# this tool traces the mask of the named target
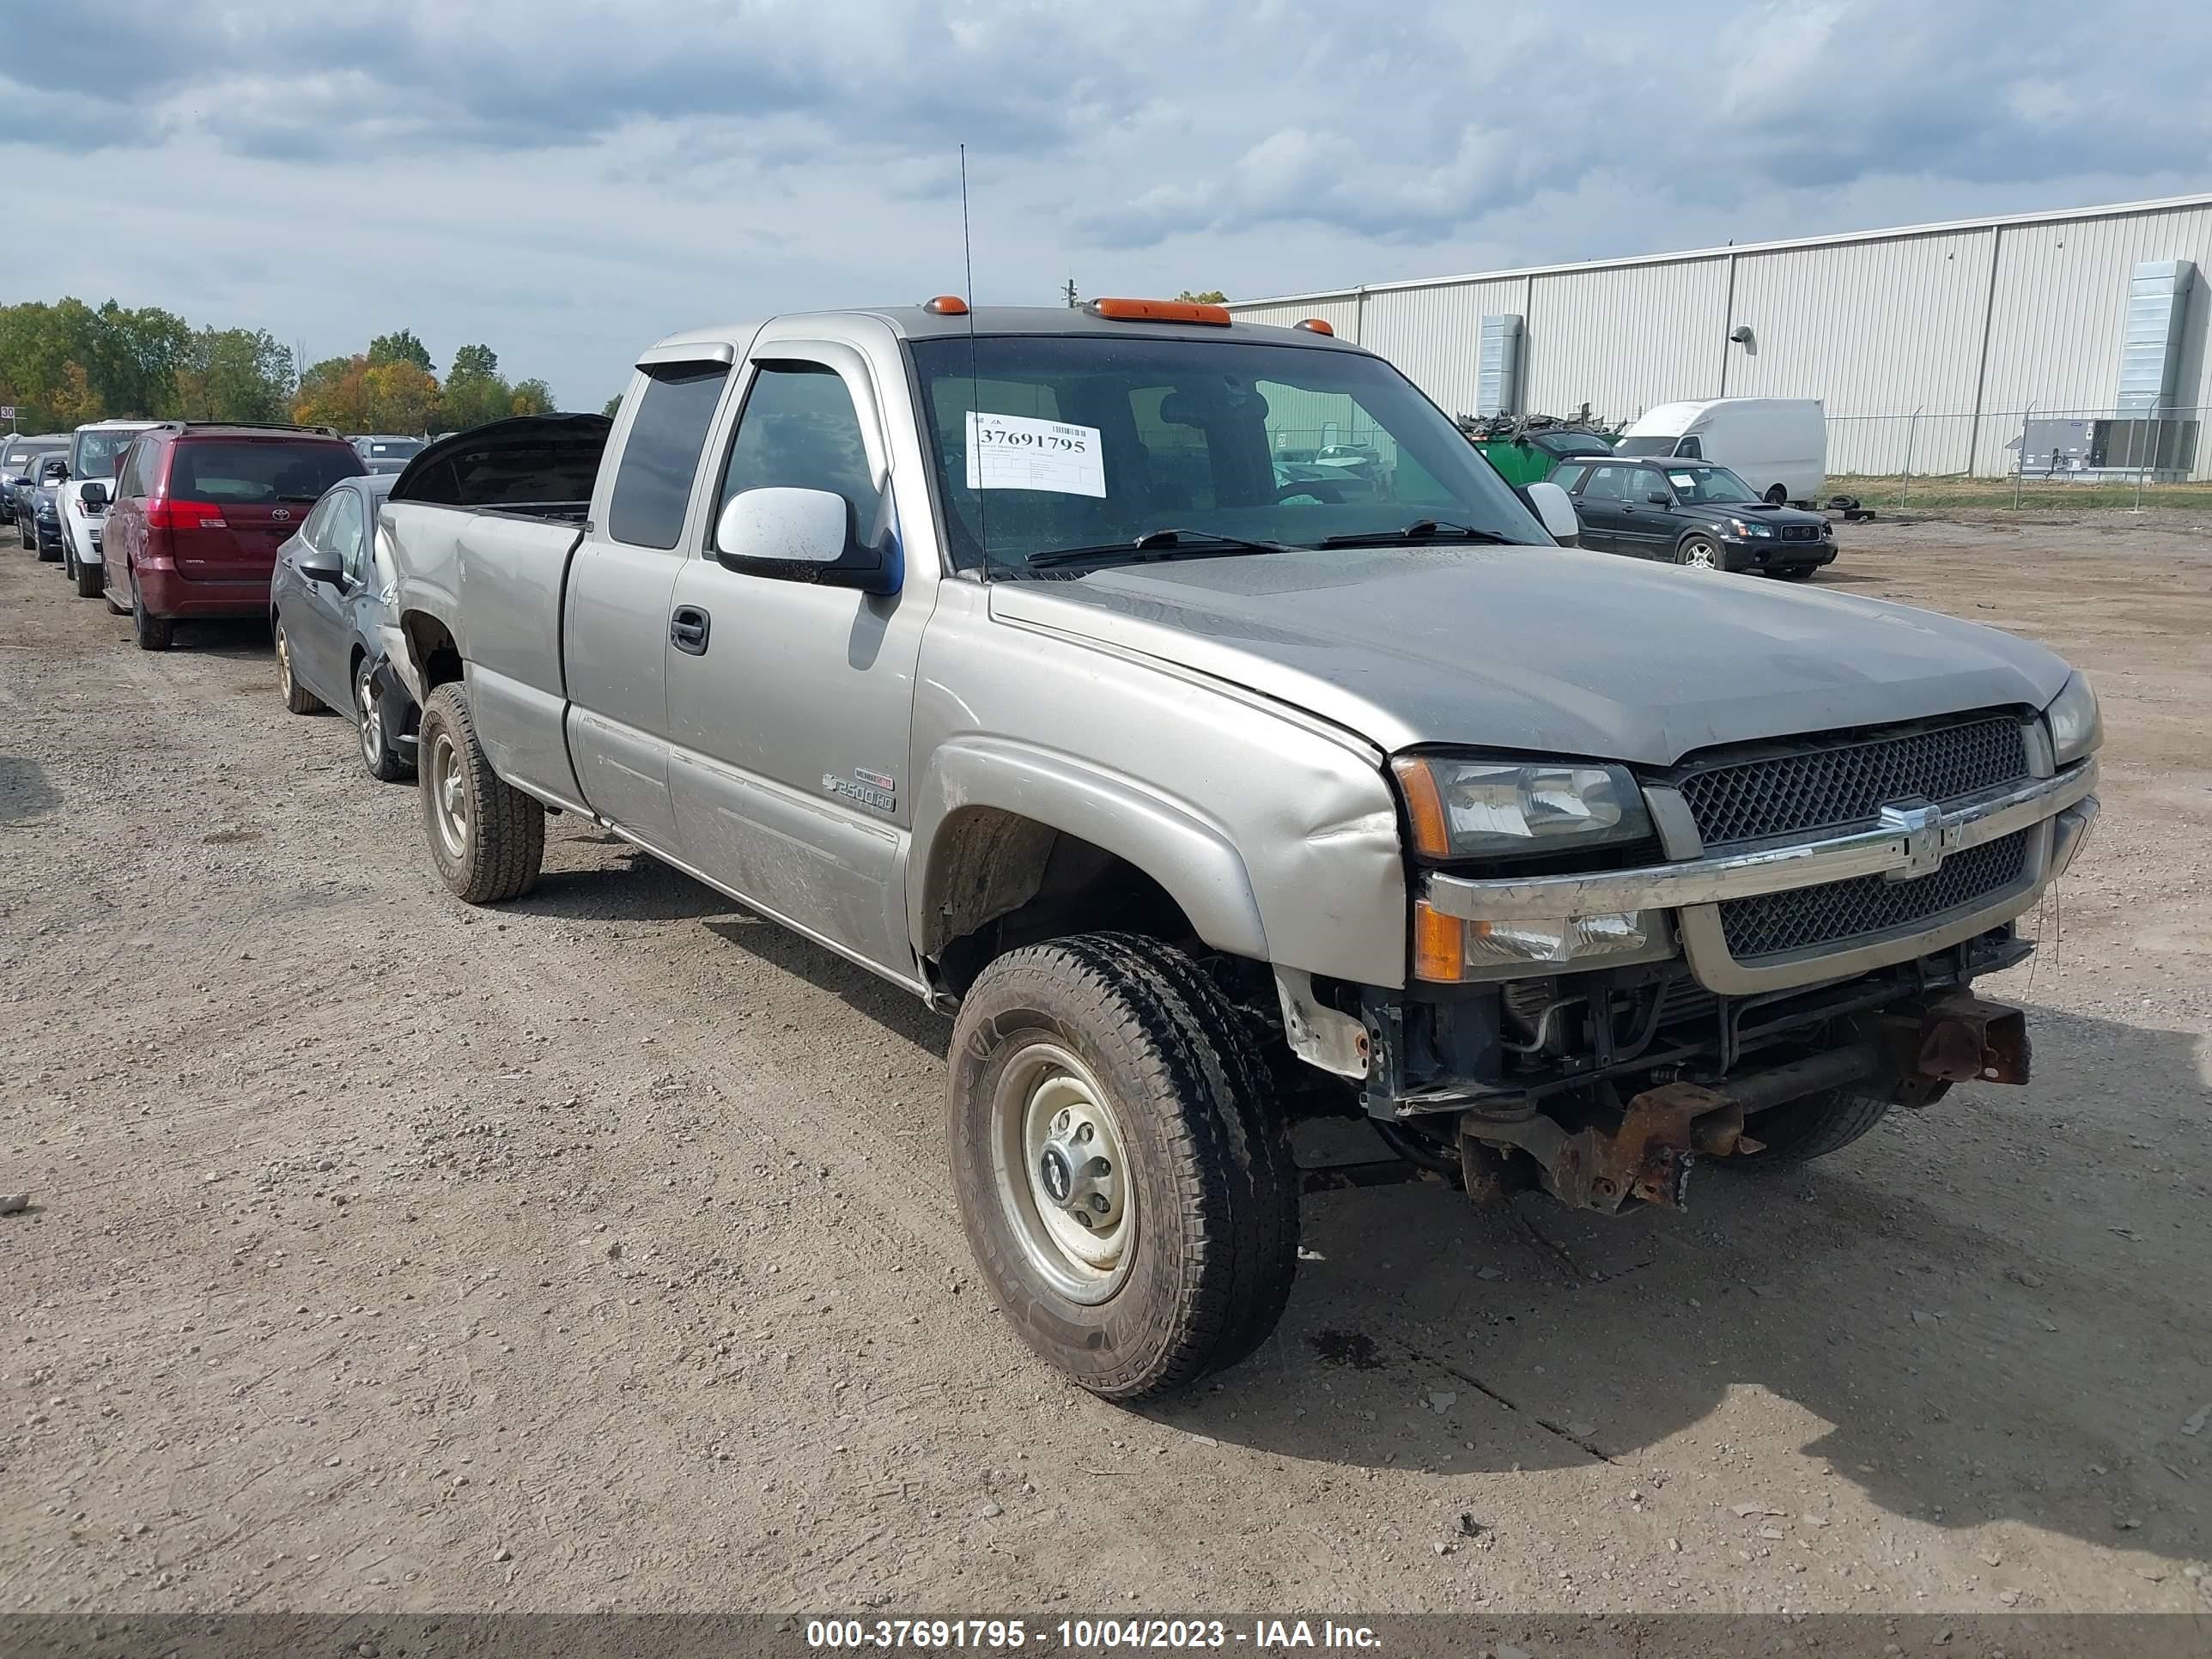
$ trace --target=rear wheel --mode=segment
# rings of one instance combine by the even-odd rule
[[[1893,1103],[1889,1097],[1840,1090],[1824,1091],[1758,1113],[1749,1120],[1746,1133],[1763,1144],[1760,1151],[1716,1159],[1717,1168],[1754,1172],[1801,1164],[1837,1151],[1864,1136],[1881,1120]]]
[[[365,658],[356,667],[352,684],[359,744],[364,766],[373,778],[384,782],[397,782],[406,776],[410,769],[387,738],[382,709],[373,684],[373,667]]]
[[[79,561],[75,563],[74,573],[75,591],[79,597],[97,598],[103,592],[105,586],[105,566],[98,564],[90,564]]]
[[[456,895],[469,903],[493,902],[518,896],[533,886],[542,865],[545,814],[543,805],[498,778],[474,732],[463,685],[449,682],[434,691],[422,710],[418,742],[421,799],[429,849],[443,879]]]
[[[963,999],[952,1045],[948,1127],[954,1188],[976,1262],[1016,1330],[1032,1348],[1096,1395],[1133,1401],[1169,1395],[1247,1356],[1272,1333],[1287,1300],[1296,1266],[1299,1180],[1280,1116],[1268,1102],[1260,1057],[1239,1017],[1190,957],[1156,941],[1128,935],[1091,933],[1026,947],[992,962]]]
[[[1785,486],[1778,482],[1766,491],[1764,499],[1771,504],[1779,506],[1786,504],[1788,497]]]
[[[307,715],[325,711],[326,705],[299,683],[295,676],[288,633],[280,621],[274,629],[274,647],[278,688],[287,710],[294,714]]]
[[[1677,550],[1676,561],[1680,566],[1707,570],[1724,568],[1724,563],[1717,544],[1711,538],[1702,535],[1692,535],[1684,538]]]
[[[131,585],[131,611],[134,640],[139,649],[146,651],[163,651],[168,648],[172,641],[173,626],[171,619],[155,616],[148,611],[134,580]]]

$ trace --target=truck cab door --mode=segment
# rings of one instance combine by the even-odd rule
[[[717,557],[716,529],[722,506],[743,490],[787,486],[832,492],[848,502],[854,532],[899,561],[903,550],[879,398],[868,361],[856,347],[832,340],[756,341],[735,421],[725,422],[702,533],[682,563],[667,617],[672,794],[686,860],[703,875],[770,915],[856,958],[911,980],[915,968],[906,916],[903,873],[912,820],[908,757],[915,667],[934,584],[914,581],[888,595],[726,568]],[[718,550],[761,557],[763,550]],[[906,510],[927,512],[918,495]]]
[[[669,782],[668,633],[672,598],[685,546],[695,544],[702,492],[695,488],[707,441],[732,373],[727,356],[644,363],[625,400],[618,460],[611,483],[602,481],[592,523],[570,562],[562,633],[568,742],[580,788],[592,810],[649,848],[679,859],[680,846]]]

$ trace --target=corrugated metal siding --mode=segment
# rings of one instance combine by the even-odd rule
[[[1535,277],[1525,332],[1524,403],[1528,410],[1570,414],[1587,401],[1596,416],[1624,420],[1659,402],[1717,395],[1724,328],[1726,260],[1707,258],[1675,264],[1567,272]]]
[[[1753,328],[1756,350],[1727,345],[1727,394],[1820,398],[1831,416],[1831,472],[1973,471],[1999,476],[2009,470],[2023,410],[2109,415],[2118,400],[2120,349],[2131,270],[2141,260],[2184,258],[2212,273],[2212,204],[2196,203],[2039,222],[2017,220],[1736,252],[1734,304],[1727,306],[1729,254],[1500,276],[1336,299],[1231,307],[1244,319],[1287,322],[1316,314],[1396,362],[1450,413],[1475,407],[1481,315],[1496,312],[1525,316],[1521,410],[1568,414],[1586,401],[1598,415],[1625,419],[1660,401],[1720,396],[1723,341],[1737,322]],[[2212,355],[2205,349],[2212,281],[2201,274],[2184,328],[2175,406],[2212,416]],[[2194,476],[2212,478],[2212,419],[2197,447]]]
[[[1449,415],[1470,412],[1477,408],[1481,319],[1490,313],[1522,314],[1527,289],[1525,278],[1374,294],[1366,296],[1361,343],[1394,362]],[[1524,385],[1520,408],[1528,410]],[[1522,363],[1528,362],[1524,334]]]

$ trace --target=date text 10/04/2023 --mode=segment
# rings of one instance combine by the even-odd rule
[[[1369,1626],[1302,1620],[1254,1620],[1247,1623],[1207,1619],[1151,1619],[1064,1620],[1034,1626],[1021,1620],[894,1619],[809,1620],[804,1630],[806,1645],[818,1650],[903,1649],[922,1651],[1016,1651],[1032,1645],[1079,1652],[1133,1650],[1221,1649],[1287,1651],[1298,1649],[1376,1650],[1382,1645],[1378,1636]]]

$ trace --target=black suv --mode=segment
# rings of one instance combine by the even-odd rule
[[[1731,572],[1763,572],[1800,580],[1836,558],[1836,548],[1827,521],[1821,514],[1764,502],[1749,486],[1723,465],[1678,459],[1647,461],[1618,456],[1609,460],[1578,459],[1561,464],[1550,480],[1570,492],[1581,521],[1580,544],[1589,549]]]

